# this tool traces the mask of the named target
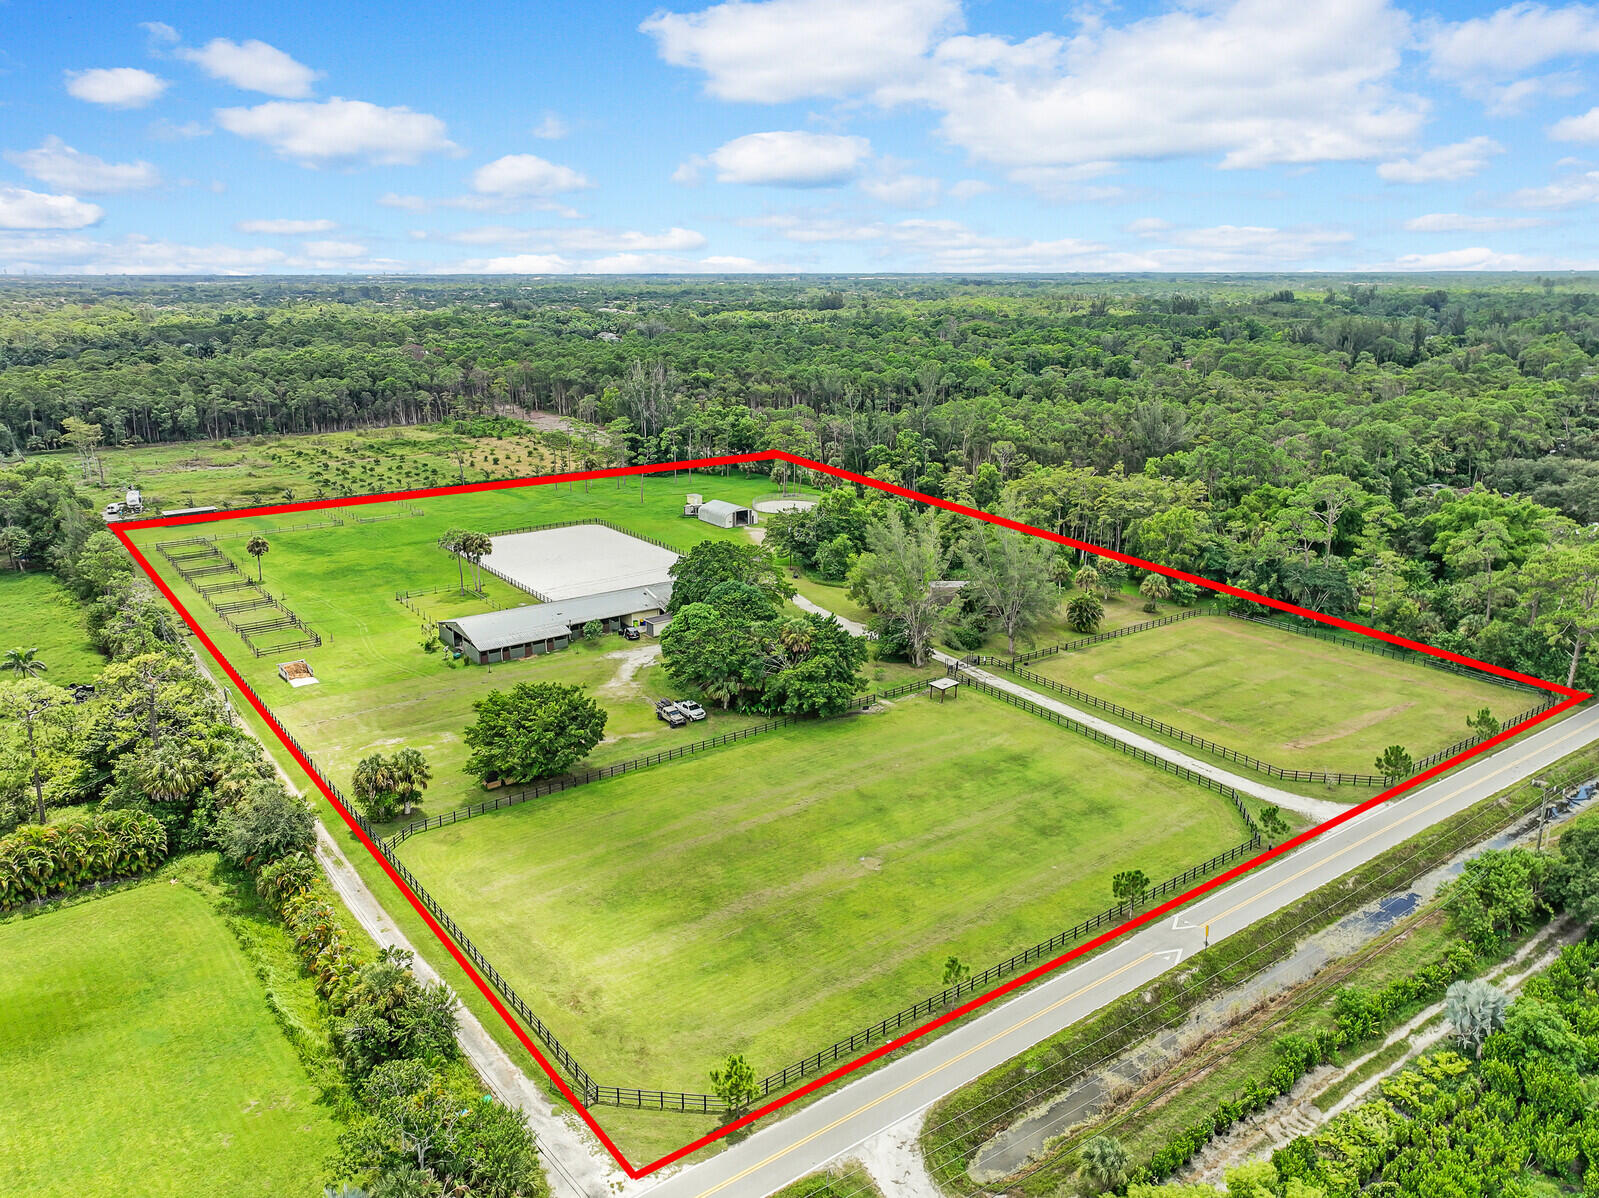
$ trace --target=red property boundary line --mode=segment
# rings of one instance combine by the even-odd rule
[[[119,522],[110,529],[320,791],[505,1023],[630,1178],[640,1179],[960,1019],[1261,866],[1590,698],[1590,694],[1119,552],[780,451],[775,451],[438,487],[352,497],[261,506],[220,512]],[[273,515],[680,470],[747,464],[775,459],[985,522],[1129,564],[1217,592],[1566,696],[1563,702],[1488,739],[1207,881],[855,1058],[646,1165],[633,1166],[486,981],[373,844],[354,817],[322,781],[319,770],[308,760],[127,534],[140,529],[187,526],[264,515]]]

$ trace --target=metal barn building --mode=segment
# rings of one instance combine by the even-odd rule
[[[720,500],[710,500],[698,504],[692,514],[702,521],[722,528],[731,528],[756,524],[757,518],[753,509]]]
[[[447,648],[458,649],[476,664],[490,664],[554,652],[581,638],[585,623],[599,621],[607,633],[637,625],[666,611],[673,586],[669,579],[657,583],[593,595],[444,620],[439,623],[439,637]]]

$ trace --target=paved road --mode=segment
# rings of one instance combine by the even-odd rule
[[[1203,926],[1209,924],[1212,942],[1226,938],[1434,824],[1599,739],[1599,706],[1519,739],[1495,755],[1368,812],[1186,909],[1130,936],[1090,960],[967,1022],[916,1052],[831,1093],[802,1110],[763,1129],[740,1144],[641,1191],[653,1198],[744,1198],[771,1193],[827,1163],[1042,1040],[1084,1018],[1117,997],[1144,986],[1203,945]]]

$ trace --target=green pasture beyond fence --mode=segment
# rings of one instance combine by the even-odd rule
[[[1237,793],[1178,766],[1168,771],[1189,777],[1232,799],[1252,832],[1246,842],[1151,887],[1143,896],[1113,906],[981,972],[905,1008],[759,1080],[759,1098],[769,1097],[873,1044],[886,1041],[893,1032],[927,1018],[1087,937],[1090,933],[1125,920],[1143,903],[1179,891],[1184,886],[1235,862],[1261,846],[1263,840]],[[298,754],[313,776],[339,803],[377,851],[549,1053],[585,1104],[702,1113],[724,1113],[729,1109],[717,1095],[600,1084],[569,1051],[396,854],[395,845],[378,833],[247,682],[241,686],[267,716],[269,724]],[[963,681],[1069,728],[1101,739],[1101,734],[969,678]],[[756,728],[680,748],[696,752],[770,729]],[[920,680],[864,697],[872,701],[904,695],[927,686],[930,680]],[[669,752],[650,755],[657,763],[687,754]],[[518,793],[505,799],[523,802],[538,795]],[[800,717],[771,722],[771,727],[786,726]],[[631,769],[645,768],[643,758],[627,764]]]

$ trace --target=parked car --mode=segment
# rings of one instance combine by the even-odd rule
[[[689,716],[682,712],[676,704],[669,700],[662,699],[655,703],[656,714],[658,718],[668,723],[670,727],[677,728],[685,726],[689,723]]]
[[[110,520],[122,516],[126,510],[125,504],[118,502],[113,502],[104,507],[102,514],[103,519]]]
[[[703,721],[706,717],[706,713],[702,706],[693,700],[678,700],[675,704],[679,711],[686,715],[692,721]]]
[[[619,634],[625,639],[631,641],[637,641],[641,639],[641,631],[635,627],[624,627],[619,630]]]

